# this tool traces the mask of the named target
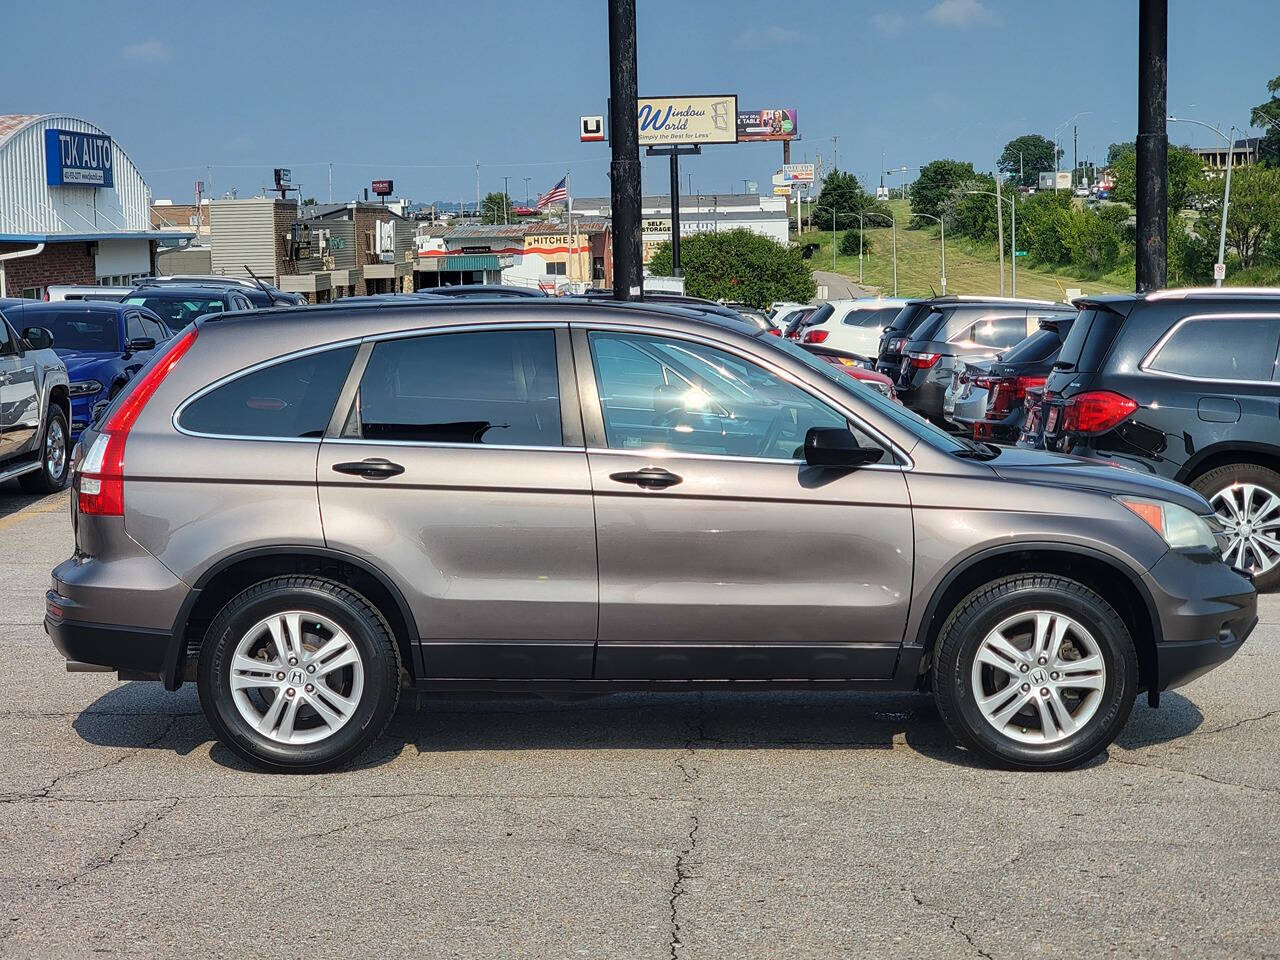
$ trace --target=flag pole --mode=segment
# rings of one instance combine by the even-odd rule
[[[568,236],[569,260],[567,271],[567,278],[571,293],[575,292],[572,288],[574,269],[574,258],[573,206],[570,174],[568,170],[565,177],[569,231]]]

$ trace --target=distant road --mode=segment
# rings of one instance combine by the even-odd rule
[[[860,286],[850,281],[842,275],[826,271],[813,270],[812,274],[817,284],[826,286],[828,290],[827,299],[842,299],[875,296],[877,291],[871,287]]]

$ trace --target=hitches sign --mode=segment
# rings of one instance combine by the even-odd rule
[[[45,142],[47,185],[54,186],[114,187],[112,164],[113,147],[110,136],[49,128],[45,130]]]
[[[737,95],[716,96],[648,97],[638,99],[639,144],[644,146],[679,144],[728,144],[737,142]]]
[[[603,116],[581,116],[580,121],[580,142],[599,142],[605,140]]]

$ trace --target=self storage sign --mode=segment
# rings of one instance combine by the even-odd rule
[[[113,150],[111,137],[105,135],[55,129],[45,129],[45,141],[47,184],[53,186],[113,187],[112,154]]]

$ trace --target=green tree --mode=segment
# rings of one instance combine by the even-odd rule
[[[857,226],[857,213],[867,211],[875,206],[875,199],[866,193],[854,174],[840,171],[832,171],[823,180],[816,202],[812,208],[813,224],[816,229],[831,229],[833,211],[835,215],[835,229],[840,230]]]
[[[1073,206],[1073,199],[1068,192],[1043,191],[1020,201],[1018,213],[1018,232],[1019,246],[1028,251],[1028,257],[1033,263],[1051,266],[1063,265],[1069,261],[1069,253],[1064,241],[1067,217]]]
[[[1010,176],[1014,182],[1028,187],[1037,185],[1039,172],[1055,170],[1061,154],[1053,142],[1038,134],[1027,134],[1008,141],[998,161],[998,168]]]
[[[1260,162],[1271,168],[1280,168],[1280,75],[1267,83],[1267,90],[1271,95],[1269,100],[1252,108],[1250,122],[1253,127],[1267,128],[1260,146]]]
[[[716,233],[703,233],[681,238],[681,264],[688,294],[714,300],[729,300],[763,308],[775,301],[809,302],[817,290],[807,261],[802,258],[800,246],[784,246],[771,238],[742,229]],[[650,273],[668,277],[673,273],[670,241],[658,246],[649,264]]]
[[[857,257],[861,251],[863,256],[870,254],[873,245],[870,237],[863,234],[856,228],[846,230],[842,235],[839,244],[839,252],[843,255]]]
[[[931,161],[920,169],[918,178],[912,186],[911,203],[913,211],[937,217],[940,213],[955,187],[978,176],[971,163],[947,159]],[[929,222],[921,218],[914,226],[925,226]]]
[[[512,217],[513,203],[507,194],[500,192],[492,192],[486,195],[482,203],[480,222],[486,224],[499,224],[509,221]]]
[[[1168,201],[1170,212],[1174,214],[1204,200],[1212,192],[1213,186],[1205,176],[1201,159],[1194,151],[1180,147],[1170,147],[1168,154]],[[1116,201],[1136,205],[1136,152],[1121,154],[1113,169],[1116,185],[1111,198]]]
[[[1248,269],[1260,262],[1269,237],[1280,230],[1280,169],[1246,166],[1233,171],[1227,222],[1227,247],[1235,252],[1242,269]],[[1220,193],[1206,200],[1195,228],[1201,238],[1212,243],[1216,251],[1221,222],[1222,197]]]
[[[1135,142],[1126,142],[1112,143],[1108,149],[1106,161],[1107,168],[1114,168],[1126,156],[1131,156],[1136,154],[1136,147]]]
[[[1073,265],[1089,271],[1104,272],[1113,268],[1118,261],[1121,247],[1119,230],[1095,211],[1087,209],[1073,209],[1067,213],[1062,229],[1062,240]]]

